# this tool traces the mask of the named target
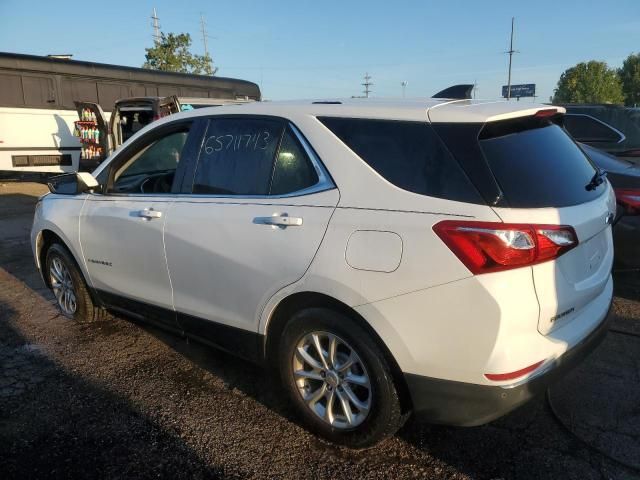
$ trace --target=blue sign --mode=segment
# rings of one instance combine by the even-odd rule
[[[535,97],[535,84],[521,84],[517,85],[511,85],[511,98],[531,97]],[[502,86],[502,97],[507,98],[507,94],[508,86]]]

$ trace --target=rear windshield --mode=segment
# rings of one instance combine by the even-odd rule
[[[482,130],[479,137],[481,149],[510,207],[530,208],[549,207],[562,207],[585,203],[598,197],[605,191],[604,185],[591,190],[586,188],[597,171],[579,147],[572,140],[561,127],[546,119],[529,118],[489,123]]]
[[[320,121],[365,162],[390,183],[407,191],[429,196],[470,203],[485,203],[458,163],[428,123],[419,122],[327,117],[317,117]]]

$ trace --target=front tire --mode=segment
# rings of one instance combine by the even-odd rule
[[[310,430],[331,441],[353,448],[366,448],[395,433],[402,425],[405,418],[402,414],[400,402],[391,371],[383,353],[371,335],[346,315],[324,308],[309,308],[296,313],[285,327],[280,344],[278,363],[283,386],[299,414]]]
[[[80,322],[90,322],[97,319],[99,309],[95,307],[79,267],[67,249],[62,244],[54,243],[48,248],[45,265],[48,283],[56,298],[57,304],[63,315]]]

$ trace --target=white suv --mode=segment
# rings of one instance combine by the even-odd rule
[[[277,369],[287,395],[309,428],[333,441],[361,448],[395,432],[410,412],[430,422],[475,426],[499,417],[529,399],[588,353],[604,336],[612,295],[612,241],[610,224],[616,207],[611,186],[561,127],[564,109],[520,103],[433,100],[405,101],[346,100],[327,102],[256,103],[183,112],[153,123],[124,144],[94,173],[58,177],[36,208],[32,234],[33,253],[47,285],[53,289],[62,312],[75,319],[92,320],[103,307],[145,320]]]

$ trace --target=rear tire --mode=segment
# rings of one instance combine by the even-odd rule
[[[58,243],[53,243],[49,248],[46,255],[45,272],[49,285],[55,296],[58,307],[65,316],[79,322],[92,322],[99,318],[101,309],[95,306],[89,292],[82,273],[67,248]]]
[[[278,365],[283,386],[301,418],[311,431],[333,442],[353,448],[367,448],[395,433],[402,425],[407,417],[402,414],[400,401],[390,368],[383,353],[371,335],[346,315],[324,308],[308,308],[295,313],[284,329],[279,346]]]

